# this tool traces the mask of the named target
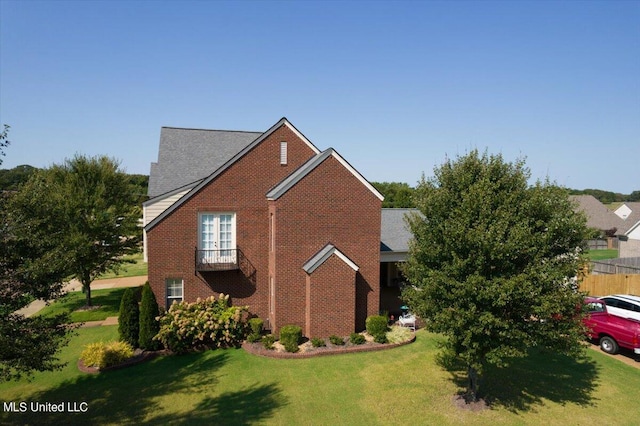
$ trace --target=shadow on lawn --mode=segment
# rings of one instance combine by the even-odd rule
[[[546,352],[534,352],[527,358],[515,359],[508,368],[500,368],[490,365],[486,367],[480,383],[480,396],[485,399],[489,406],[500,406],[512,412],[527,411],[533,409],[537,405],[542,405],[544,400],[548,400],[563,405],[570,403],[585,406],[591,406],[595,405],[593,394],[597,383],[598,371],[597,364],[586,356],[576,359],[563,355]],[[466,389],[468,379],[465,368],[461,365],[440,358],[439,364],[451,373],[452,379],[457,386]]]
[[[284,403],[281,394],[275,385],[265,385],[211,397],[205,396],[216,393],[218,370],[228,359],[228,351],[218,350],[204,353],[164,357],[129,368],[107,372],[96,375],[87,375],[68,381],[53,389],[35,395],[29,400],[44,403],[87,403],[88,411],[75,413],[1,413],[0,423],[7,421],[11,424],[163,424],[218,423],[232,419],[234,424],[249,424],[270,416],[274,410]],[[154,417],[154,413],[167,408],[173,414],[159,413]]]

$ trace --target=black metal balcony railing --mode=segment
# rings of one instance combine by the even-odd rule
[[[242,255],[238,249],[227,249],[205,250],[196,249],[195,258],[195,263],[196,271],[218,271],[235,270],[239,269],[239,257]]]

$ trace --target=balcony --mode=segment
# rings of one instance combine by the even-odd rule
[[[195,249],[195,265],[196,271],[202,272],[211,271],[223,271],[236,270],[240,269],[239,264],[239,260],[242,255],[239,249],[228,249],[206,250]]]

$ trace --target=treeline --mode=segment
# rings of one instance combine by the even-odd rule
[[[373,186],[384,195],[383,207],[388,208],[411,208],[415,207],[413,200],[415,189],[406,183],[400,182],[372,182]],[[21,165],[11,169],[0,169],[0,192],[5,191],[15,191],[22,184],[26,182],[31,174],[39,169],[28,165]],[[629,202],[640,201],[640,190],[637,190],[628,195],[614,192],[595,189],[589,189],[581,190],[569,189],[570,195],[591,195],[600,201],[605,204],[628,201]],[[129,177],[130,184],[141,202],[146,201],[149,176],[137,174],[130,174]]]
[[[0,169],[0,192],[8,191],[10,192],[17,191],[20,185],[26,183],[30,176],[40,169],[27,165],[21,165],[11,169]],[[128,174],[128,179],[132,189],[140,204],[148,199],[147,192],[149,176],[137,174]]]
[[[608,204],[618,202],[635,202],[640,201],[640,190],[633,191],[632,193],[628,195],[595,189],[590,189],[580,190],[570,189],[570,195],[592,195],[597,199],[604,204]]]
[[[415,207],[413,200],[415,189],[407,184],[399,182],[372,182],[372,185],[386,197],[383,203],[383,207],[387,208],[411,208]],[[581,190],[569,189],[570,195],[591,195],[604,204],[608,204],[616,202],[633,202],[640,201],[640,190],[637,190],[628,195],[595,189],[589,189]]]

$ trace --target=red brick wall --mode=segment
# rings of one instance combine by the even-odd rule
[[[184,282],[184,297],[188,302],[220,293],[230,294],[234,304],[249,305],[252,312],[265,319],[268,314],[268,231],[269,215],[266,194],[269,190],[315,154],[311,148],[301,140],[286,126],[282,126],[200,191],[148,232],[149,281],[160,305],[164,307],[165,293],[165,278],[182,278]],[[198,244],[198,216],[199,212],[236,212],[236,244],[256,269],[255,284],[237,271],[195,273],[195,249]],[[288,141],[288,165],[280,165],[280,141]]]
[[[381,201],[334,157],[329,157],[301,181],[274,202],[276,222],[275,282],[277,298],[275,321],[276,328],[289,324],[300,325],[304,330],[306,315],[306,274],[301,266],[328,243],[332,243],[360,268],[356,276],[355,324],[350,325],[352,331],[364,330],[366,317],[379,312],[379,272]],[[338,303],[336,309],[353,310],[355,306],[350,299]]]
[[[334,334],[338,336],[346,336],[354,331],[356,299],[356,271],[335,255],[333,255],[309,275],[306,278],[306,295],[307,293],[305,335],[309,337],[328,337]]]

